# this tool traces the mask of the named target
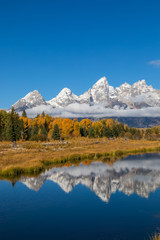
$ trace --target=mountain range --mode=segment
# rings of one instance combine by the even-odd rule
[[[60,109],[65,108],[73,104],[81,105],[84,104],[91,107],[92,106],[100,105],[100,106],[108,109],[112,109],[116,110],[121,109],[125,110],[128,109],[139,109],[153,107],[160,107],[160,90],[155,89],[150,85],[149,87],[146,83],[144,79],[136,82],[132,85],[125,83],[120,86],[115,88],[109,85],[106,77],[103,77],[97,81],[88,91],[83,94],[79,96],[75,95],[71,90],[67,88],[63,88],[59,94],[51,100],[47,101],[42,97],[40,93],[36,90],[27,94],[26,96],[16,102],[13,106],[17,112],[21,112],[25,109],[30,109],[41,106],[45,109],[45,107],[49,106],[55,109]]]
[[[23,110],[25,109],[28,117],[33,118],[38,114],[44,112],[54,117],[75,118],[80,120],[83,118],[89,118],[94,121],[95,120],[99,120],[103,118],[115,118],[121,122],[129,126],[134,127],[147,127],[158,126],[160,123],[160,90],[159,90],[147,85],[145,80],[140,80],[136,82],[132,85],[125,83],[120,86],[115,88],[109,85],[106,77],[102,77],[86,92],[79,96],[75,95],[71,90],[67,88],[63,88],[59,94],[51,100],[47,101],[43,98],[41,94],[36,90],[27,94],[27,95],[12,105],[21,116]]]

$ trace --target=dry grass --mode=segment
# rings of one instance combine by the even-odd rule
[[[0,142],[0,174],[2,175],[13,169],[17,170],[15,174],[19,174],[20,171],[25,172],[29,171],[34,172],[40,171],[48,165],[55,163],[63,163],[71,162],[75,160],[79,161],[83,159],[98,159],[102,156],[106,156],[106,161],[108,160],[107,156],[120,157],[125,154],[132,153],[159,151],[160,149],[160,141],[136,140],[132,140],[116,139],[108,140],[104,138],[100,139],[75,138],[77,139],[72,139],[67,142],[60,143],[56,141],[48,143],[36,142],[18,142],[16,148],[12,146],[12,143],[4,142]],[[12,170],[10,174],[14,174]]]
[[[156,235],[152,237],[151,240],[160,240],[160,234],[154,234]]]

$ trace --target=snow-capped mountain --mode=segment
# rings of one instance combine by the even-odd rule
[[[36,90],[28,94],[13,105],[16,111],[20,112],[24,109],[28,109],[43,105],[47,105],[53,108],[60,109],[64,108],[72,104],[85,104],[89,106],[100,105],[105,108],[112,109],[139,109],[151,107],[160,107],[160,90],[155,90],[152,86],[148,86],[144,80],[136,82],[132,85],[125,83],[120,86],[115,88],[109,85],[106,77],[103,77],[97,81],[88,91],[83,94],[79,96],[75,95],[70,89],[66,88],[62,89],[62,91],[55,97],[49,101],[45,101],[38,91]]]
[[[126,83],[121,85],[119,88],[116,88],[117,95],[119,100],[125,103],[131,108],[136,108],[151,107],[160,106],[160,90],[157,90],[152,87],[153,86],[148,86],[145,81],[144,79],[133,84],[132,86]]]
[[[54,107],[64,107],[72,103],[74,103],[78,101],[78,97],[74,94],[73,94],[71,90],[67,88],[63,88],[61,91],[56,97],[49,101],[47,102],[50,104]]]
[[[23,177],[19,180],[29,188],[33,190],[38,191],[46,180],[49,180],[57,184],[67,193],[71,192],[76,185],[81,184],[85,186],[95,193],[101,199],[107,203],[110,199],[111,195],[118,190],[128,195],[128,196],[134,193],[142,197],[148,198],[150,193],[156,191],[157,188],[160,188],[160,159],[158,155],[154,155],[150,160],[144,157],[135,159],[124,160],[116,162],[112,167],[106,164],[98,163],[93,163],[90,165],[82,165],[82,164],[77,167],[73,166],[70,167],[54,168],[41,174],[38,178],[27,178]]]
[[[109,103],[110,98],[109,95],[109,85],[107,80],[106,77],[103,77],[95,83],[92,87],[91,90],[91,94],[93,101],[96,105],[96,103],[101,103],[106,105],[106,107]]]
[[[14,106],[15,110],[19,112],[19,111],[23,111],[25,109],[31,108],[41,105],[45,105],[47,104],[43,97],[41,95],[37,90],[33,90],[35,91],[29,93],[23,98],[18,101],[14,104],[13,103],[13,108]]]

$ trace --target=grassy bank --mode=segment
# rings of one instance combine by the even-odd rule
[[[92,160],[100,160],[112,165],[114,161],[120,158],[129,154],[134,154],[150,152],[160,152],[160,141],[136,140],[112,139],[113,140],[103,139],[95,139],[77,138],[73,140],[68,140],[68,142],[61,142],[61,143],[57,141],[44,143],[30,142],[18,142],[15,148],[12,143],[4,142],[0,142],[0,176],[8,176],[12,177],[22,175],[26,175],[31,174],[35,175],[43,171],[47,168],[54,166],[78,164],[82,161],[88,165]]]

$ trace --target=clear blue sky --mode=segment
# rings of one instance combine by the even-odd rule
[[[131,84],[140,79],[146,79],[147,83],[152,85],[156,88],[160,88],[160,61],[150,63],[148,62],[160,59],[160,0],[96,0],[30,0],[0,0],[0,108],[8,108],[16,101],[25,95],[30,91],[37,89],[47,101],[56,96],[63,87],[68,87],[76,94],[81,94],[89,88],[101,77],[105,75],[108,79],[110,85],[117,86],[126,81]]]

